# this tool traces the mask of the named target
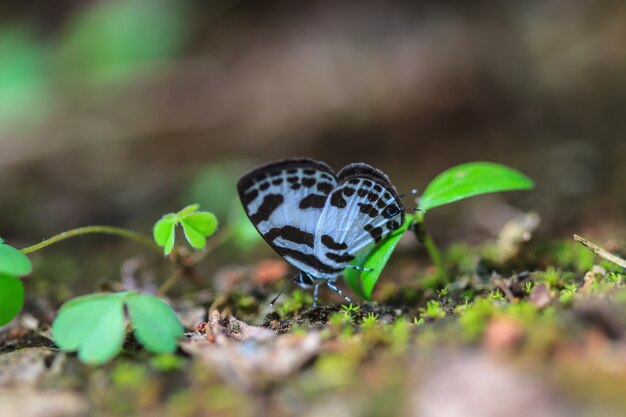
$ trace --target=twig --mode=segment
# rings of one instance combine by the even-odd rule
[[[504,293],[505,297],[507,298],[510,303],[517,303],[518,299],[514,295],[503,279],[498,276],[500,275],[494,274],[491,278],[492,281],[497,288]]]
[[[582,244],[599,256],[622,267],[622,268],[626,269],[626,260],[623,259],[611,253],[597,245],[575,234],[574,235],[574,239]]]

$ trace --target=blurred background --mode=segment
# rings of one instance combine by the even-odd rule
[[[295,155],[325,160],[337,170],[349,162],[365,161],[387,172],[399,190],[422,189],[440,171],[464,161],[487,160],[511,165],[537,180],[536,191],[481,197],[430,212],[427,221],[433,235],[443,244],[458,240],[476,243],[495,236],[505,222],[521,211],[537,210],[542,219],[540,234],[547,238],[569,238],[574,231],[592,237],[622,237],[626,210],[626,140],[626,2],[573,0],[509,2],[415,1],[350,1],[280,2],[172,0],[98,1],[53,0],[45,2],[0,2],[0,235],[15,246],[26,246],[67,228],[91,224],[109,224],[147,231],[160,215],[196,201],[226,222],[234,203],[236,179],[252,165]],[[93,237],[67,243],[73,257],[97,249],[117,250],[119,239]]]

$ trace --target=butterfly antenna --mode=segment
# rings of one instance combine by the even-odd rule
[[[420,208],[415,207],[413,208],[405,208],[404,211],[407,212],[420,212],[425,213],[426,211]]]
[[[405,193],[399,194],[398,196],[399,198],[403,198],[409,195],[414,195],[418,193],[418,190],[416,189],[411,189],[411,190]]]
[[[279,292],[277,296],[270,302],[270,307],[274,308],[273,307],[274,304],[277,300],[283,293],[288,287],[291,283],[293,283],[298,276],[300,274],[296,274],[285,284]]]

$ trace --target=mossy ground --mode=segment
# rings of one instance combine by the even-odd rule
[[[438,415],[497,415],[626,415],[626,397],[622,394],[626,381],[626,274],[616,266],[603,261],[573,241],[529,244],[512,260],[498,261],[491,246],[475,247],[454,244],[446,252],[447,280],[431,268],[419,268],[416,276],[404,272],[404,258],[385,272],[374,297],[378,302],[357,302],[347,305],[327,304],[312,309],[311,293],[301,290],[288,291],[272,311],[267,306],[268,297],[282,282],[264,286],[242,285],[192,302],[172,299],[178,311],[200,310],[196,323],[216,317],[216,327],[199,334],[188,321],[189,339],[198,338],[204,341],[207,358],[184,348],[172,355],[150,356],[129,336],[123,354],[102,368],[82,365],[75,356],[58,352],[51,347],[46,319],[30,330],[21,325],[2,334],[4,364],[21,363],[16,356],[40,348],[31,361],[43,363],[27,383],[39,391],[72,392],[83,406],[67,411],[67,415],[234,416],[346,415],[353,416]],[[3,377],[3,384],[12,390],[25,380],[19,373],[11,378]],[[307,342],[309,335],[315,335],[313,345]],[[392,281],[393,273],[405,278]]]

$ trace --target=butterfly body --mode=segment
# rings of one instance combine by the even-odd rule
[[[281,256],[300,271],[297,281],[301,286],[317,287],[324,282],[332,289],[341,293],[334,285],[335,281],[357,256],[368,250],[394,230],[400,227],[404,220],[404,209],[395,189],[384,173],[364,163],[350,164],[335,174],[329,166],[322,162],[309,159],[291,159],[268,164],[255,169],[242,177],[237,184],[239,195],[248,217],[268,244]]]

